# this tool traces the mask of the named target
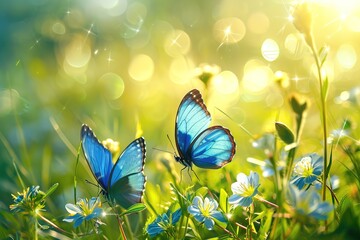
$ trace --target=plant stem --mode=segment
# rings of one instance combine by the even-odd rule
[[[275,208],[279,208],[279,207],[278,205],[267,200],[262,197],[261,197],[257,195],[256,197],[255,195],[255,199],[259,200],[259,201],[267,204]]]
[[[249,208],[250,212],[249,210],[249,215],[248,219],[249,223],[246,231],[246,237],[247,235],[246,239],[252,240],[252,233],[253,227],[252,229],[253,223],[252,224],[253,220],[254,206],[254,204],[252,203]]]
[[[315,61],[317,69],[318,77],[319,81],[321,109],[321,115],[323,131],[323,147],[324,153],[323,151],[324,166],[323,183],[326,183],[327,177],[328,176],[327,167],[328,162],[327,155],[328,150],[327,149],[327,127],[326,106],[326,93],[325,93],[323,88],[324,84],[322,78],[321,70],[321,66],[319,58],[317,52],[314,40],[312,34],[311,37],[311,42],[310,47],[312,51]],[[326,198],[326,184],[323,184],[322,191],[322,198],[325,202]]]
[[[235,235],[235,234],[223,227],[217,224],[215,225],[220,228],[225,232],[230,235],[233,239],[241,239],[239,238]]]
[[[118,215],[116,215],[118,222],[119,227],[122,237],[123,240],[127,240],[126,235],[122,226],[122,221]]]
[[[38,222],[37,217],[35,212],[34,217],[34,240],[38,240],[38,233],[37,235],[38,229]]]
[[[36,214],[44,221],[48,224],[50,225],[59,231],[63,232],[64,233],[69,235],[70,237],[72,234],[72,233],[65,230],[59,227],[54,223],[40,214],[41,213]]]
[[[189,215],[188,217],[187,215],[186,220],[184,232],[183,238],[184,240],[187,232],[187,231],[189,219]]]

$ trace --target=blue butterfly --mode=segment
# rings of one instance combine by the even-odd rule
[[[236,145],[234,139],[229,130],[221,126],[214,126],[207,128],[211,120],[211,116],[204,103],[200,93],[197,89],[193,89],[185,95],[180,104],[177,113],[175,129],[176,144],[179,156],[175,156],[175,160],[183,165],[192,169],[192,163],[201,168],[212,169],[220,168],[231,161],[235,153]]]
[[[130,143],[122,153],[114,164],[112,161],[112,155],[108,149],[103,146],[96,137],[91,128],[84,124],[81,129],[81,138],[82,148],[87,162],[94,176],[101,188],[101,191],[110,203],[116,203],[126,209],[134,204],[142,201],[146,180],[143,170],[146,153],[145,141],[143,137],[137,139]]]

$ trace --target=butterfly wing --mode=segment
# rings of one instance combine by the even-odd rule
[[[145,187],[146,178],[144,174],[143,169],[145,161],[146,153],[146,147],[144,138],[141,137],[135,140],[131,143],[127,147],[120,156],[114,166],[110,175],[108,192],[108,196],[113,203],[114,201],[123,207],[127,208],[136,203],[141,202],[143,194]]]
[[[186,155],[190,157],[195,165],[201,168],[214,169],[220,168],[231,161],[235,153],[236,145],[234,139],[229,130],[220,126],[214,126],[205,130],[201,133],[198,136],[193,142],[188,151]]]
[[[110,177],[110,174],[113,167],[112,158],[110,151],[103,146],[96,137],[91,128],[84,124],[83,123],[81,130],[81,143],[85,158],[95,178],[102,188],[102,189],[106,191]]]
[[[205,130],[211,121],[211,117],[203,101],[202,97],[200,93],[197,89],[193,89],[185,95],[180,104],[177,113],[175,128],[176,145],[181,159],[189,160],[185,155],[188,151],[191,144],[198,135]],[[192,163],[188,163],[189,167]]]

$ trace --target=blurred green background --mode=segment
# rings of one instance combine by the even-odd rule
[[[60,1],[29,0],[27,1],[0,1],[0,171],[1,207],[7,209],[12,200],[11,194],[21,190],[13,164],[17,165],[27,186],[39,185],[44,191],[56,182],[61,183],[47,209],[57,216],[66,215],[64,204],[73,201],[73,180],[77,152],[80,144],[79,133],[82,122],[90,125],[100,140],[111,138],[119,142],[121,150],[137,136],[143,135],[147,142],[147,155],[145,172],[148,177],[147,192],[168,192],[170,177],[162,161],[168,162],[179,174],[182,166],[174,161],[172,154],[153,150],[157,148],[173,152],[166,134],[174,141],[175,114],[182,97],[194,87],[201,91],[214,123],[224,125],[232,131],[237,143],[237,152],[233,161],[222,170],[208,171],[194,168],[208,186],[214,187],[225,182],[224,172],[229,171],[233,177],[239,172],[260,171],[260,167],[245,161],[249,157],[265,160],[263,153],[251,147],[251,139],[237,124],[241,124],[254,135],[274,131],[274,121],[279,120],[291,126],[293,121],[287,99],[293,93],[307,98],[311,104],[302,141],[298,154],[321,151],[320,117],[318,113],[318,84],[314,76],[316,68],[309,50],[291,23],[293,1],[279,0],[206,0],[198,1],[140,0],[136,1],[118,0],[97,0]],[[348,0],[338,1],[315,1],[314,32],[318,47],[325,46],[329,48],[329,55],[324,68],[331,84],[328,98],[330,130],[341,128],[343,119],[351,119],[356,127],[359,117],[359,82],[360,2]],[[96,196],[98,190],[83,180],[94,181],[81,153],[78,175],[78,196],[83,197]],[[154,205],[161,204],[159,196],[148,196]],[[190,183],[191,179],[183,172],[183,181]],[[233,120],[221,113],[218,108],[227,113]],[[340,173],[345,169],[333,167]],[[343,166],[336,161],[334,166]],[[360,138],[357,130],[355,138]],[[224,187],[230,189],[230,183]]]

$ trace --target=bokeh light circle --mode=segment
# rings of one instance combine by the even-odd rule
[[[98,2],[101,6],[102,7],[106,9],[110,9],[115,7],[118,4],[119,0],[103,0]]]
[[[214,25],[213,30],[214,38],[219,42],[222,44],[233,44],[238,42],[244,38],[246,32],[246,28],[245,25],[241,19],[232,17],[230,18],[224,18],[217,21]]]
[[[143,54],[139,54],[133,58],[130,64],[128,71],[129,74],[134,80],[139,81],[145,81],[151,78],[154,72],[154,62],[150,56]]]
[[[129,24],[136,25],[142,24],[147,15],[147,8],[144,4],[137,2],[133,2],[128,8],[126,12],[126,18]]]
[[[65,59],[68,64],[73,67],[78,68],[85,67],[83,66],[87,65],[90,60],[91,56],[91,49],[89,45],[89,41],[85,41],[85,37],[78,35],[77,34],[67,46],[65,52]]]
[[[5,90],[0,90],[0,115],[4,115],[15,109],[19,102],[20,98],[20,96],[17,90],[13,89],[3,89]]]
[[[255,12],[250,15],[247,21],[247,26],[250,31],[256,34],[263,34],[267,32],[269,27],[270,22],[268,17],[262,12]]]
[[[179,57],[179,56],[187,54],[189,52],[191,45],[191,41],[189,35],[185,32],[181,30],[174,30],[167,34],[165,41],[164,47],[167,54],[172,57]]]
[[[109,100],[115,100],[121,97],[124,91],[125,87],[125,85],[123,79],[118,75],[114,73],[110,72],[106,73],[100,77],[99,82],[101,87],[102,93],[105,98]]]
[[[58,21],[59,22],[55,22],[52,26],[52,31],[57,34],[62,35],[66,33],[66,29],[63,23]]]
[[[284,42],[284,46],[287,51],[287,52],[292,59],[296,60],[301,59],[304,53],[305,48],[305,44],[303,39],[301,35],[299,34],[294,34],[290,33],[292,34],[287,35]]]
[[[351,31],[356,32],[360,32],[360,17],[356,16],[351,16],[347,17],[347,22],[346,20],[347,28]]]
[[[191,78],[193,75],[194,64],[191,60],[191,59],[180,56],[182,57],[175,58],[171,63],[169,71],[170,78],[174,83],[179,84],[184,84],[188,82]]]
[[[267,95],[265,101],[267,106],[269,107],[278,108],[282,107],[284,103],[284,99],[282,95],[278,92],[276,91],[274,91]]]
[[[224,71],[219,74],[216,75],[213,80],[213,84],[215,89],[219,92],[223,94],[231,94],[237,91],[238,89],[238,79],[236,75],[232,72],[230,71]]]
[[[341,67],[345,69],[349,69],[353,68],[357,61],[357,55],[355,50],[353,46],[349,44],[344,44],[340,46],[336,54],[336,58],[337,62]]]
[[[96,4],[97,5],[102,8],[105,9],[110,16],[117,16],[121,15],[127,10],[128,4],[128,0],[107,0],[97,1],[95,0]]]
[[[277,42],[271,39],[266,39],[263,43],[261,49],[262,55],[264,58],[266,60],[270,62],[274,61],[279,57],[280,51]]]
[[[272,70],[260,61],[253,59],[247,62],[244,67],[244,74],[242,80],[242,85],[245,91],[252,94],[262,94],[268,85],[269,85],[273,78],[273,74]]]

